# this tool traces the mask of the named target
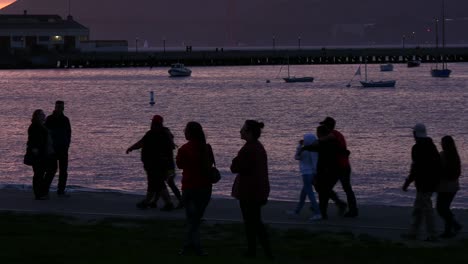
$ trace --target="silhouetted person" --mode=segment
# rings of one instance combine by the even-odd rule
[[[316,200],[313,188],[314,177],[315,178],[317,174],[317,169],[318,155],[316,152],[302,151],[302,146],[307,146],[311,144],[317,140],[316,136],[312,134],[305,134],[302,141],[301,139],[296,149],[295,159],[299,161],[299,166],[303,182],[300,194],[299,201],[295,210],[293,211],[288,211],[289,214],[299,215],[301,211],[305,204],[306,197],[308,197],[310,202],[310,208],[312,212],[312,217],[311,215],[310,220],[318,220],[322,218],[318,204]]]
[[[214,155],[211,146],[206,143],[206,138],[201,125],[197,122],[188,122],[185,129],[185,137],[189,141],[179,148],[176,158],[176,163],[178,168],[182,169],[182,186],[183,200],[185,208],[187,225],[187,237],[182,249],[179,251],[179,255],[186,255],[190,249],[193,249],[197,255],[202,256],[207,255],[202,248],[200,238],[200,224],[206,208],[211,198],[212,186],[209,176],[209,172],[214,163]]]
[[[29,125],[28,132],[27,151],[33,154],[33,162],[32,166],[34,174],[33,177],[33,189],[36,200],[45,200],[49,198],[48,195],[49,189],[45,177],[46,173],[51,173],[52,165],[54,163],[53,154],[53,149],[50,135],[48,130],[44,125],[46,117],[42,109],[38,109],[33,112],[30,127]]]
[[[169,129],[163,126],[163,118],[159,115],[155,115],[152,119],[151,128],[139,141],[127,149],[127,154],[136,149],[142,149],[141,154],[141,158],[145,170],[147,174],[147,193],[145,198],[137,204],[138,208],[143,209],[148,208],[153,200],[157,197],[161,196],[165,203],[164,207],[160,209],[163,211],[171,211],[174,207],[171,201],[165,182],[168,170],[173,166],[173,153],[174,143]]]
[[[268,171],[267,154],[259,139],[264,123],[253,120],[246,120],[240,132],[241,138],[247,142],[244,145],[233,160],[230,168],[232,173],[237,173],[232,189],[232,196],[238,199],[242,213],[247,239],[247,248],[246,257],[256,257],[256,245],[257,237],[268,258],[272,258],[272,252],[268,234],[265,226],[262,220],[261,209],[267,202],[270,190]]]
[[[441,163],[439,153],[431,138],[427,136],[426,127],[420,123],[413,126],[413,135],[416,142],[413,146],[411,152],[412,163],[410,172],[402,187],[403,191],[406,191],[411,183],[415,181],[416,191],[416,196],[413,207],[413,220],[408,234],[401,235],[403,238],[412,239],[417,239],[419,231],[423,221],[425,221],[428,235],[426,240],[431,241],[437,240],[435,232],[433,208],[431,199],[433,192],[435,192],[440,179],[441,167]]]
[[[356,199],[354,192],[351,185],[351,168],[349,160],[349,151],[347,150],[347,146],[346,141],[343,135],[337,130],[335,128],[336,123],[334,119],[330,117],[326,117],[320,124],[325,126],[330,129],[331,132],[328,137],[327,137],[322,140],[329,140],[330,138],[334,138],[337,140],[339,148],[340,148],[346,151],[338,151],[338,178],[347,197],[348,207],[348,211],[343,215],[346,217],[354,217],[358,216],[358,211]]]
[[[64,114],[64,101],[56,101],[55,105],[55,109],[52,114],[47,117],[45,125],[49,130],[51,135],[55,154],[55,161],[52,168],[52,175],[46,175],[48,188],[49,188],[52,181],[55,176],[58,166],[59,174],[57,192],[58,195],[64,197],[69,196],[65,193],[68,175],[68,152],[71,140],[71,135],[72,131],[69,119]]]
[[[453,139],[451,136],[444,136],[441,141],[442,149],[440,153],[442,167],[440,183],[437,189],[437,193],[436,208],[439,214],[445,223],[444,227],[444,231],[440,236],[444,238],[449,238],[454,236],[463,228],[456,220],[450,208],[452,202],[457,192],[460,188],[459,182],[459,178],[461,174],[461,163],[457,148]]]
[[[338,163],[338,152],[343,151],[340,147],[339,143],[337,139],[329,136],[331,131],[326,125],[321,125],[317,127],[318,145],[315,147],[318,152],[317,174],[315,183],[315,187],[318,193],[319,199],[319,205],[322,217],[322,219],[328,219],[328,203],[331,198],[337,194],[332,191],[337,182],[339,173],[338,172],[339,168]],[[330,137],[326,140],[322,140],[327,137]]]

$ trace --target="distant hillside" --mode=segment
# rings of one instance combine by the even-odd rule
[[[431,42],[434,38],[433,33],[426,31],[433,26],[432,18],[440,14],[440,0],[217,0],[204,0],[200,1],[186,0],[171,1],[161,0],[72,0],[71,12],[75,19],[91,29],[91,38],[96,39],[127,39],[132,46],[137,36],[141,40],[148,40],[150,46],[160,46],[164,37],[168,46],[190,45],[197,46],[270,45],[274,36],[277,45],[296,45],[299,35],[303,45],[370,44],[399,44],[403,35],[407,35],[407,44]],[[452,43],[468,42],[466,32],[468,17],[468,0],[446,0],[448,18],[453,19],[448,22],[447,31],[447,42]],[[17,2],[1,10],[1,14],[21,14],[25,9],[30,14],[59,14],[65,17],[68,13],[68,1],[60,0],[18,0]]]

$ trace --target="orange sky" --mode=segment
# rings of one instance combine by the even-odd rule
[[[7,5],[15,1],[16,0],[0,0],[0,8],[2,8]]]

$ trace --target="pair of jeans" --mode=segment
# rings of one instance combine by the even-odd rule
[[[271,247],[268,234],[265,226],[262,220],[261,211],[262,206],[266,204],[266,201],[262,202],[258,201],[254,201],[240,200],[240,206],[242,213],[247,240],[247,254],[252,256],[256,255],[256,249],[257,237],[264,250],[266,256],[272,256]]]
[[[355,195],[352,189],[351,182],[351,167],[347,167],[342,169],[340,169],[340,174],[339,172],[338,178],[342,186],[344,192],[346,193],[349,211],[355,213],[353,212],[357,212],[357,204]]]
[[[200,236],[200,228],[201,220],[211,198],[212,189],[211,186],[207,188],[183,190],[182,195],[183,202],[185,206],[186,219],[187,225],[187,233],[186,240],[183,246],[183,249],[186,250],[192,247],[197,253],[201,253],[202,251]]]
[[[60,194],[64,194],[65,192],[68,176],[68,152],[66,151],[60,151],[62,152],[57,152],[54,156],[54,162],[51,163],[51,171],[46,176],[48,188],[50,188],[50,186],[56,173],[58,169],[59,173],[58,180],[57,193]]]
[[[432,202],[432,192],[416,192],[416,198],[414,202],[412,216],[413,217],[412,222],[410,229],[410,235],[417,235],[422,224],[423,220],[425,221],[427,233],[430,236],[435,236],[436,234],[435,230],[434,217]]]
[[[316,175],[310,174],[303,174],[302,177],[303,181],[303,185],[301,190],[299,202],[294,213],[299,214],[305,204],[306,197],[308,197],[311,204],[311,209],[314,213],[315,214],[319,214],[320,212],[319,208],[313,189],[312,183],[315,176]]]
[[[455,192],[440,192],[437,194],[436,207],[438,213],[444,221],[445,225],[444,233],[452,233],[454,229],[455,228],[459,228],[460,224],[456,221],[454,215],[451,210],[450,207],[453,200],[456,194],[456,190]]]

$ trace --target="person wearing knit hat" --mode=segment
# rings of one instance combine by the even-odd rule
[[[403,191],[407,191],[410,184],[414,181],[416,189],[416,197],[414,202],[412,215],[413,219],[408,233],[401,236],[404,238],[414,240],[418,238],[419,233],[422,223],[425,222],[427,233],[426,241],[436,241],[437,239],[435,231],[433,205],[432,207],[432,195],[436,190],[440,179],[441,167],[441,160],[437,148],[430,137],[427,136],[427,131],[424,124],[418,123],[412,128],[414,137],[416,142],[413,146],[411,152],[412,162],[410,172],[402,187]]]

